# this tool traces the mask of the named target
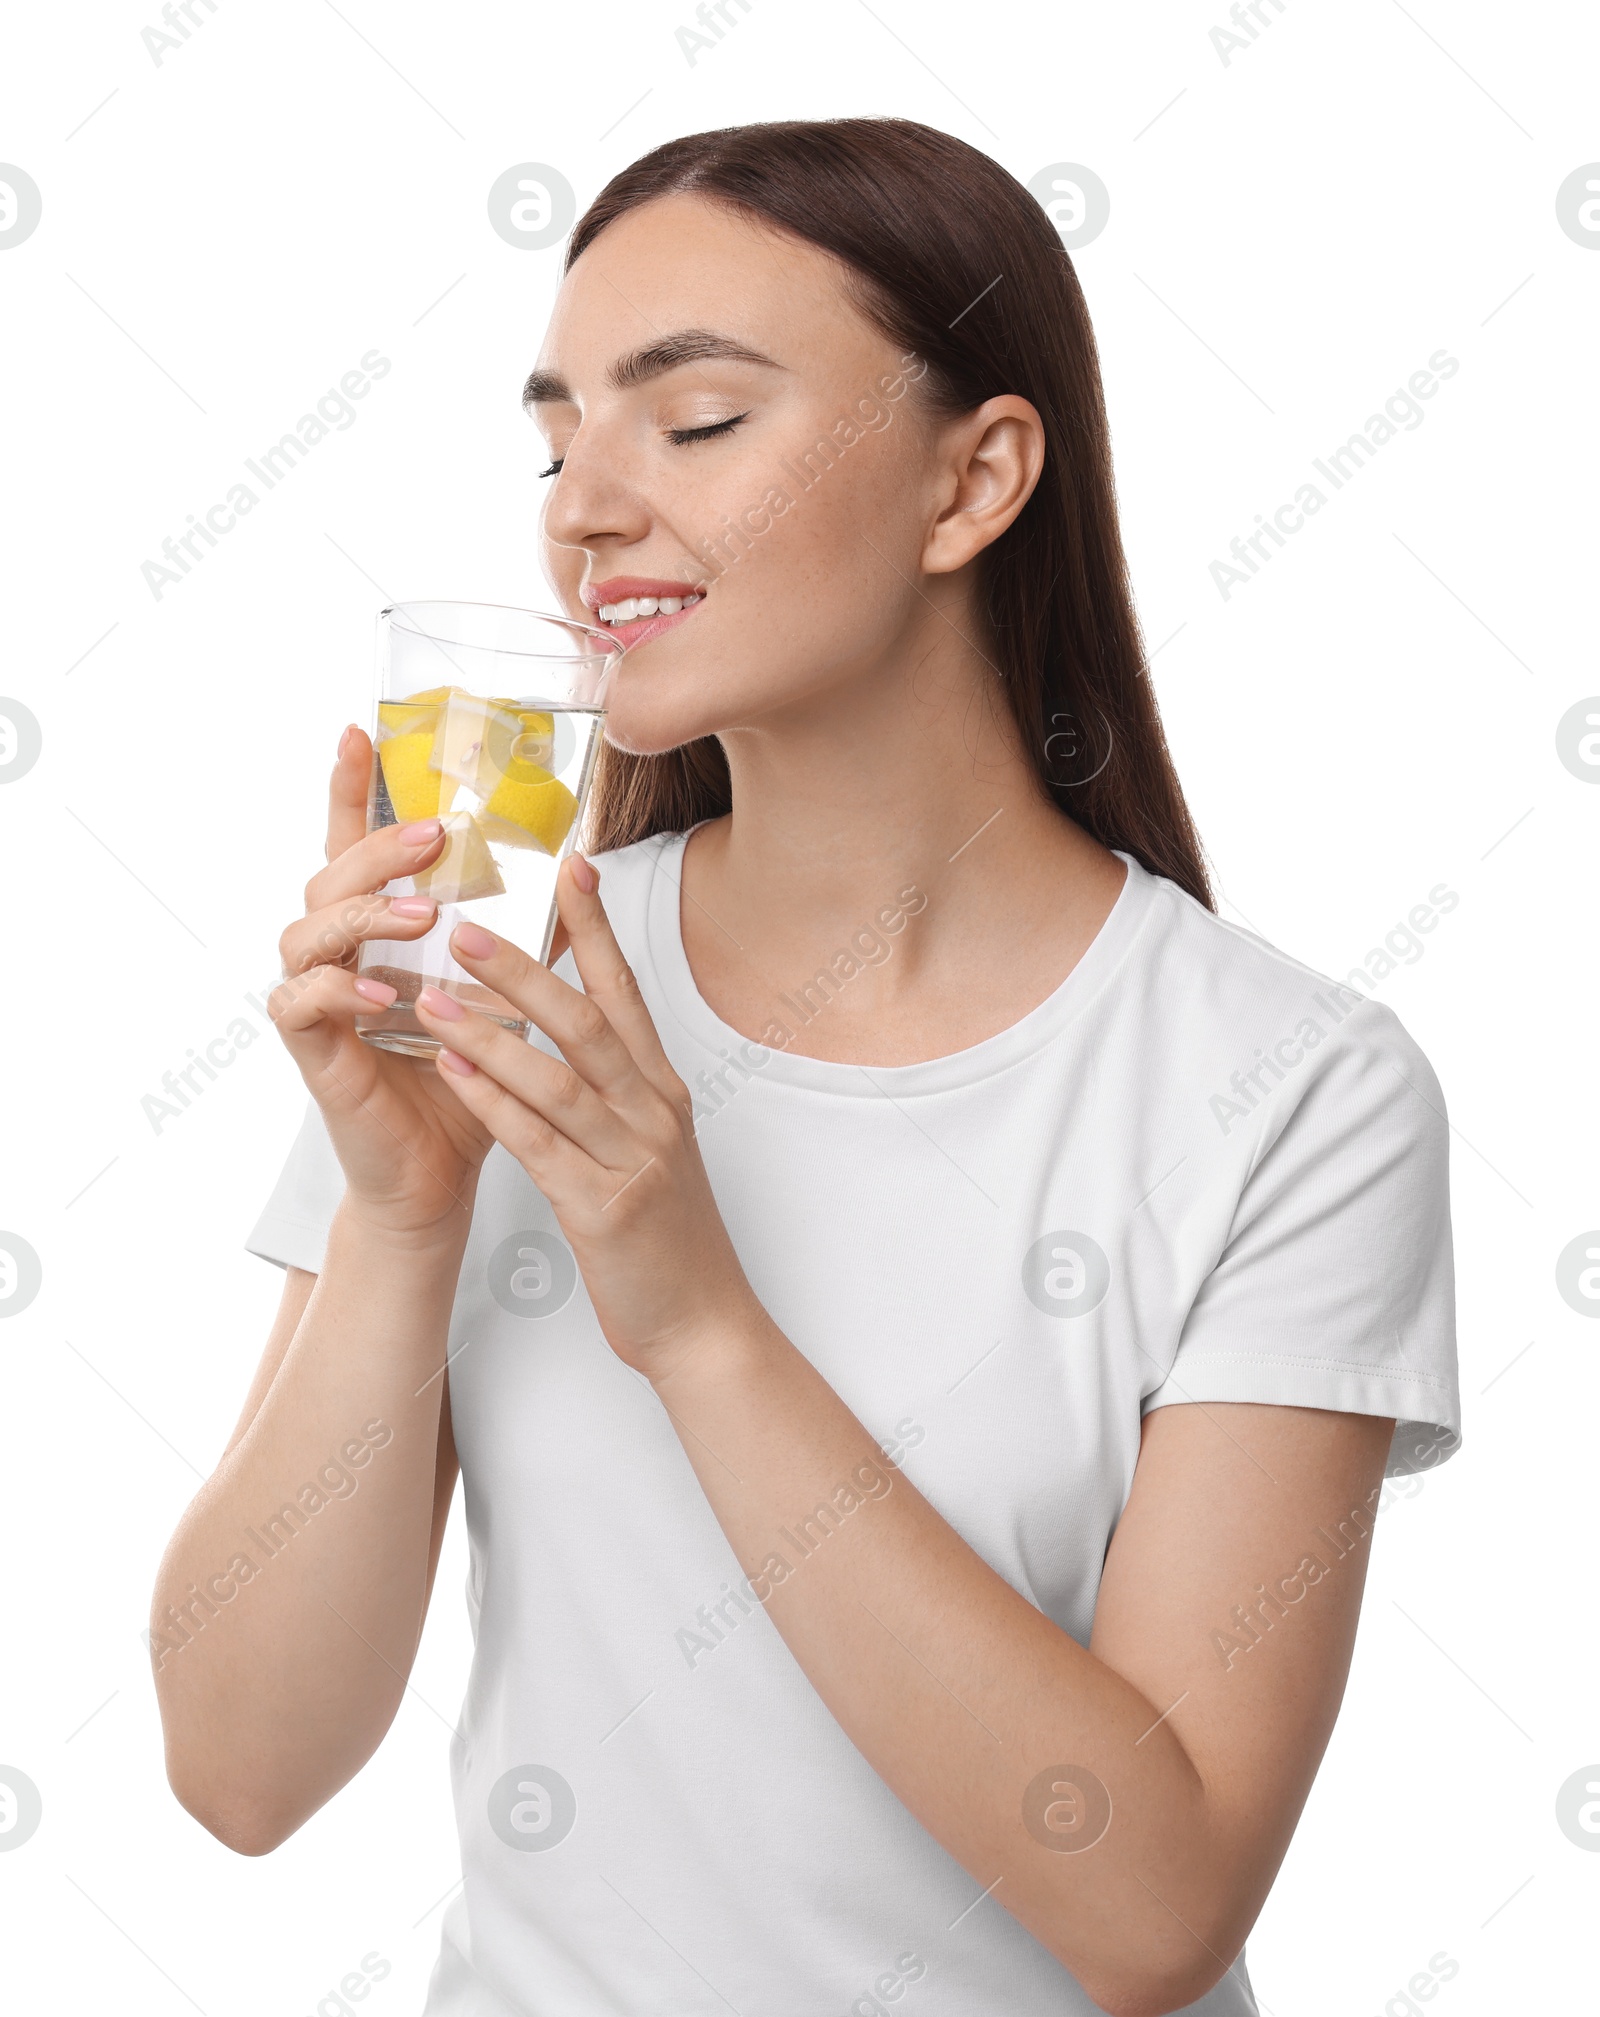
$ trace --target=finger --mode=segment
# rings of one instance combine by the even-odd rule
[[[395,990],[380,981],[331,966],[320,966],[280,983],[266,998],[269,1016],[306,1086],[330,1121],[339,1115],[354,1120],[359,1109],[370,1117],[377,1115],[372,1102],[382,1094],[383,1071],[393,1072],[395,1062],[360,1039],[353,1026],[356,1015],[380,1012],[395,1000]],[[413,1073],[425,1070],[421,1060],[408,1060]],[[399,1137],[382,1120],[392,1145]]]
[[[433,986],[422,988],[414,1005],[419,1023],[473,1069],[458,1076],[490,1078],[527,1112],[529,1123],[524,1135],[517,1137],[516,1152],[546,1152],[546,1131],[558,1134],[592,1163],[608,1170],[631,1170],[641,1159],[634,1132],[614,1107],[571,1067]]]
[[[645,1077],[660,1091],[675,1099],[681,1082],[669,1061],[637,981],[613,933],[599,891],[599,873],[583,855],[572,854],[558,873],[555,896],[586,997],[600,1008]]]
[[[541,1192],[549,1199],[591,1198],[599,1192],[612,1193],[617,1181],[610,1169],[600,1170],[591,1157],[492,1076],[447,1046],[436,1053],[435,1064],[439,1079],[486,1130],[525,1168]]]
[[[312,877],[304,890],[307,911],[341,898],[377,891],[391,880],[412,875],[437,860],[444,841],[443,821],[435,817],[404,824],[388,824],[357,840]]]
[[[450,948],[461,965],[509,1001],[555,1042],[566,1062],[606,1101],[627,1112],[638,1113],[660,1096],[597,1001],[562,980],[519,947],[472,924],[461,924],[451,933]]]
[[[293,976],[320,964],[350,965],[361,944],[374,940],[413,940],[426,935],[437,921],[437,904],[433,899],[414,895],[392,899],[379,894],[362,894],[327,905],[291,923],[280,936],[279,949],[284,976]]]
[[[348,1025],[357,1014],[391,1006],[397,991],[386,984],[332,965],[318,965],[279,983],[267,996],[267,1011],[275,1029],[297,1062],[304,1066],[324,1065],[332,1049],[337,1049],[344,1033],[334,1025]]]
[[[341,737],[330,782],[326,858],[330,863],[365,836],[372,750],[370,739],[356,724],[349,724]]]

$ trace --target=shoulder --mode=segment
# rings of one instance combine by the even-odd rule
[[[675,831],[662,831],[621,847],[590,853],[588,858],[600,872],[603,881],[618,889],[640,879],[649,880],[665,850],[679,848],[686,835]]]
[[[601,891],[609,912],[613,904],[622,905],[641,899],[648,891],[663,864],[663,856],[675,858],[680,853],[685,836],[677,832],[660,832],[625,846],[590,854],[588,858],[599,874]]]
[[[1444,1140],[1448,1127],[1442,1091],[1427,1057],[1391,1008],[1295,958],[1256,933],[1212,913],[1167,879],[1148,875],[1148,907],[1141,936],[1145,1000],[1204,1078],[1212,1116],[1223,1135],[1254,1134],[1260,1152],[1298,1115],[1303,1125],[1324,1122],[1336,1133],[1355,1122],[1396,1127],[1408,1134]]]

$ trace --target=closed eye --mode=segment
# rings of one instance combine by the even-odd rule
[[[673,445],[685,445],[729,434],[748,418],[751,409],[722,421],[695,428],[667,429],[667,436]],[[538,474],[543,478],[559,477],[565,458],[554,461]]]
[[[668,439],[675,445],[683,445],[728,434],[749,417],[749,410],[722,421],[697,428],[667,429]]]

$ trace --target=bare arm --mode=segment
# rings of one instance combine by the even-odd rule
[[[421,1632],[457,1472],[442,1369],[463,1233],[430,1243],[365,1224],[344,1206],[334,1221],[321,1277],[294,1270],[243,1416],[217,1469],[186,1512],[163,1560],[153,1603],[152,1644],[171,1784],[188,1810],[229,1846],[256,1855],[277,1846],[341,1787],[375,1750],[397,1710]]]
[[[1109,1552],[1090,1648],[1081,1647],[989,1568],[904,1477],[891,1472],[863,1427],[806,1360],[772,1327],[690,1353],[656,1383],[708,1499],[776,1626],[843,1730],[904,1804],[1002,1905],[1118,2017],[1158,2017],[1198,2000],[1234,1962],[1282,1860],[1335,1720],[1351,1656],[1368,1553],[1350,1518],[1368,1532],[1393,1422],[1320,1410],[1244,1405],[1172,1405],[1147,1417],[1131,1498]],[[800,1559],[791,1539],[807,1519],[824,1538]]]
[[[432,903],[396,908],[381,889],[434,857],[443,841],[438,820],[365,833],[365,806],[373,746],[359,729],[348,730],[331,781],[326,866],[307,884],[305,913],[280,938],[285,980],[268,1002],[275,1025],[319,1107],[347,1181],[319,1275],[289,1270],[279,1312],[237,1426],[217,1468],[181,1519],[160,1569],[152,1607],[152,1652],[171,1783],[181,1802],[220,1839],[246,1854],[273,1849],[340,1788],[376,1748],[397,1709],[421,1632],[457,1470],[446,1396],[448,1326],[487,1136],[440,1087],[432,1066],[361,1043],[353,1017],[394,995],[357,976],[362,941],[415,937],[432,926]]]
[[[285,1271],[285,1283],[275,1320],[238,1421],[223,1452],[224,1458],[233,1451],[254,1419],[288,1351],[317,1282],[317,1274],[290,1265]],[[435,1504],[425,1604],[431,1593],[459,1468],[454,1442],[448,1370],[442,1377],[436,1464]]]

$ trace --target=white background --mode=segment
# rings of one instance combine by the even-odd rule
[[[585,203],[615,170],[667,136],[750,119],[897,112],[955,131],[1027,180],[1048,163],[1087,163],[1111,191],[1109,227],[1075,256],[1101,343],[1133,572],[1176,759],[1233,917],[1340,979],[1442,881],[1460,903],[1374,993],[1394,1006],[1441,1076],[1453,1124],[1465,1447],[1381,1519],[1348,1702],[1295,1843],[1249,1948],[1263,2009],[1284,2017],[1369,2017],[1443,1950],[1460,1965],[1427,2006],[1454,2017],[1579,2007],[1600,1865],[1556,1826],[1557,1788],[1600,1756],[1591,1528],[1599,1329],[1556,1293],[1556,1255],[1600,1220],[1594,1164],[1595,786],[1557,761],[1557,721],[1600,686],[1592,639],[1595,300],[1600,254],[1558,228],[1556,188],[1599,151],[1600,18],[1575,4],[1513,14],[1474,0],[1289,0],[1227,64],[1212,44],[1218,3],[964,9],[892,0],[755,1],[693,66],[676,41],[689,1],[586,7],[220,1],[158,65],[140,40],[155,11],[82,0],[13,12],[0,91],[0,152],[43,190],[43,223],[0,259],[6,645],[0,689],[39,717],[43,757],[0,792],[5,898],[6,1141],[0,1223],[43,1257],[38,1299],[0,1325],[5,1640],[0,1757],[43,1791],[39,1832],[0,1863],[5,1983],[17,2007],[300,2017],[373,1950],[393,1966],[362,2007],[392,2017],[419,2010],[457,1860],[445,1752],[468,1661],[459,1501],[412,1690],[376,1760],[270,1859],[241,1860],[204,1834],[167,1792],[142,1627],[159,1552],[232,1427],[283,1279],[241,1248],[301,1116],[299,1077],[265,1034],[158,1133],[140,1104],[277,980],[276,939],[320,857],[326,775],[343,723],[368,716],[373,613],[391,596],[549,604],[533,555],[539,443],[517,404],[556,286],[561,249],[513,249],[488,227],[488,187],[517,162],[553,163]],[[1442,346],[1461,369],[1259,576],[1224,600],[1207,570]],[[394,367],[335,432],[159,601],[140,568],[373,347]]]

